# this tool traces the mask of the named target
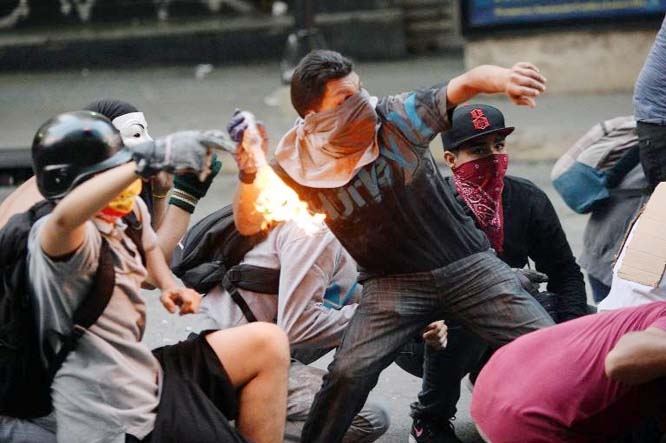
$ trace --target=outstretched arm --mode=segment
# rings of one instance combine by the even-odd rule
[[[129,152],[133,160],[98,174],[75,188],[64,197],[57,205],[44,228],[40,243],[45,253],[52,257],[65,255],[76,250],[83,242],[85,234],[85,222],[102,209],[115,197],[141,175],[147,177],[151,176],[163,170],[179,173],[196,171],[204,175],[209,173],[210,149],[220,147],[218,141],[215,137],[192,131],[184,131],[172,134],[164,138],[132,147]],[[122,152],[115,155],[123,155]]]
[[[462,103],[481,93],[491,94],[504,93],[517,105],[526,105],[532,107],[536,105],[535,99],[544,92],[546,79],[540,74],[538,68],[529,62],[519,62],[509,69],[492,65],[483,65],[473,68],[461,75],[450,80],[446,89],[448,103],[452,106]]]
[[[660,377],[666,376],[666,331],[657,327],[650,327],[643,331],[631,332],[624,335],[606,357],[605,362],[605,374],[610,378],[627,384],[634,385],[645,383]]]
[[[206,195],[215,177],[220,171],[222,164],[215,154],[213,154],[211,168],[211,172],[204,181],[200,181],[197,173],[191,172],[173,176],[173,185],[166,209],[163,209],[161,225],[156,230],[158,243],[167,262],[170,263],[173,252],[181,239],[186,233],[190,223],[191,217],[200,199]],[[159,215],[157,205],[154,212]]]
[[[48,256],[55,257],[66,255],[76,250],[82,243],[85,237],[85,222],[101,210],[114,198],[138,178],[136,174],[136,163],[131,161],[97,175],[74,189],[61,201],[57,204],[43,229],[40,242],[44,251]]]
[[[148,281],[162,291],[160,298],[161,303],[169,312],[173,313],[178,310],[180,315],[190,314],[198,311],[201,300],[201,295],[193,289],[180,286],[173,276],[165,260],[163,253],[159,247],[155,246],[149,250],[146,250],[147,268],[149,273],[148,277]]]
[[[256,210],[255,203],[260,194],[261,190],[257,183],[256,176],[262,168],[267,167],[266,153],[268,142],[265,128],[260,124],[255,124],[253,116],[247,112],[236,111],[228,125],[229,136],[239,144],[234,157],[238,166],[240,179],[235,192],[233,202],[233,209],[235,224],[240,233],[244,235],[251,235],[260,231],[265,223],[264,215]]]

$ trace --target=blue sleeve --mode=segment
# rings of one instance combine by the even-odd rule
[[[438,85],[427,89],[423,89],[382,98],[377,107],[377,111],[384,122],[394,125],[410,143],[419,146],[427,146],[436,135],[450,127],[447,105],[445,85]]]

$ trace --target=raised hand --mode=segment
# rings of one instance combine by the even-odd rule
[[[221,161],[217,159],[217,154],[213,153],[211,160],[210,172],[205,180],[201,181],[198,175],[190,172],[178,175],[173,179],[173,190],[168,203],[177,206],[190,213],[193,213],[196,205],[200,199],[204,197],[211,185],[214,178],[219,172],[222,166]]]
[[[234,157],[241,173],[250,174],[254,174],[258,169],[266,164],[266,155],[268,144],[268,139],[265,127],[261,122],[256,122],[253,114],[246,111],[236,110],[227,126],[227,129],[232,140],[239,144]]]
[[[535,98],[545,91],[546,78],[541,75],[538,68],[530,62],[518,62],[508,70],[505,85],[505,94],[516,104],[534,107],[536,104]]]

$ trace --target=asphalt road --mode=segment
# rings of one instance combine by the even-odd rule
[[[91,71],[87,70],[47,73],[0,74],[0,156],[2,147],[29,146],[38,126],[50,116],[63,111],[79,109],[90,101],[101,98],[120,98],[134,103],[146,114],[152,135],[158,136],[180,129],[202,128],[223,128],[235,107],[253,110],[266,124],[272,140],[276,140],[293,122],[296,117],[289,104],[287,90],[279,85],[278,65],[272,63],[216,68],[199,80],[195,75],[196,67],[169,67],[156,69]],[[546,191],[554,203],[575,253],[580,251],[585,218],[570,211],[553,191],[549,178],[552,160],[593,124],[606,118],[632,113],[630,95],[625,93],[599,96],[543,96],[535,110],[514,107],[505,100],[483,98],[476,101],[490,101],[503,109],[508,123],[518,128],[508,141],[509,152],[513,153],[509,173],[530,179]],[[464,71],[461,59],[448,57],[435,57],[380,63],[362,63],[357,69],[367,89],[376,95],[398,92],[441,82]],[[393,424],[380,442],[406,442],[411,420],[408,416],[409,406],[420,388],[420,381],[393,365],[382,373],[371,398],[388,409]],[[145,341],[151,346],[173,343],[198,328],[191,318],[171,316],[159,305],[157,292],[147,292],[149,318]],[[229,173],[218,176],[208,195],[200,202],[194,215],[195,220],[230,202],[237,176]],[[470,395],[464,387],[455,426],[460,437],[467,443],[481,443],[468,414]],[[225,159],[225,171],[232,172],[234,168],[231,159]],[[0,188],[0,199],[12,189]],[[330,356],[317,363],[324,367],[330,360]],[[432,146],[437,154],[440,145],[437,139]]]

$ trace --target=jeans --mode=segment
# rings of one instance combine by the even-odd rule
[[[48,416],[29,420],[18,419],[10,417],[0,416],[0,442],[7,443],[56,443],[55,424],[55,418],[53,414]]]
[[[644,171],[650,189],[654,189],[659,182],[666,181],[666,126],[638,121],[637,124],[637,133],[639,140],[639,151],[640,161]]]
[[[664,19],[658,33],[642,68],[638,76],[635,84],[633,101],[634,107],[634,115],[637,121],[644,121],[661,125],[666,126],[666,19]]]
[[[661,181],[666,181],[666,141],[664,137],[666,132],[666,20],[665,18],[636,81],[633,100],[634,106],[634,114],[637,121],[637,133],[639,140],[639,146],[640,160],[651,190]]]
[[[346,330],[341,343],[324,379],[323,386],[317,395],[303,431],[302,442],[340,442],[354,417],[363,406],[371,389],[376,385],[379,375],[397,356],[401,347],[430,322],[442,318],[458,320],[463,326],[493,347],[498,347],[524,334],[554,324],[546,312],[521,286],[514,272],[489,251],[472,255],[433,271],[373,278],[363,283],[363,295],[358,308]]]
[[[488,347],[480,338],[467,330],[460,324],[456,322],[448,322],[448,332],[447,347],[440,351],[435,351],[429,346],[423,346],[424,352],[424,374],[421,391],[418,395],[418,402],[412,403],[411,408],[411,416],[416,419],[425,419],[432,422],[445,422],[456,416],[457,410],[456,406],[460,397],[461,381],[463,377],[479,364]]]
[[[604,283],[592,276],[588,274],[588,279],[590,286],[592,290],[593,300],[594,298],[595,303],[600,303],[608,294],[610,290],[610,286],[605,285]]]

